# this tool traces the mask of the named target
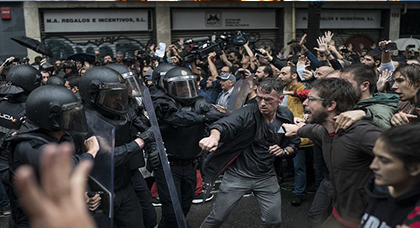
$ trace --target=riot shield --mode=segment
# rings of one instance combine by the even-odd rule
[[[113,157],[114,159],[114,126],[86,111],[86,117],[89,131],[85,138],[86,139],[92,136],[96,136],[99,142],[100,148],[94,160],[94,166],[89,174],[88,183],[88,195],[92,196],[99,193],[102,199],[99,208],[94,212],[94,217],[98,227],[106,227],[113,228],[113,210],[114,166]]]
[[[134,98],[139,106],[144,106],[147,112],[151,126],[155,139],[156,145],[162,165],[163,170],[167,184],[170,196],[178,227],[179,228],[187,228],[185,218],[179,200],[176,188],[174,182],[172,174],[166,154],[160,130],[151,97],[148,88],[139,82],[139,79],[132,74],[124,74],[123,76],[126,81],[128,85],[129,90],[129,94]]]
[[[243,106],[246,100],[250,87],[250,80],[252,80],[252,76],[247,78],[238,80],[235,84],[230,98],[227,104],[226,113],[228,115],[235,111]]]

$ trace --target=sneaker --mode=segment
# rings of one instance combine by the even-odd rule
[[[293,191],[294,189],[294,183],[286,183],[281,185],[281,189],[285,191]]]
[[[203,193],[198,194],[200,195],[195,196],[193,200],[192,201],[193,204],[198,204],[203,203],[203,199],[204,195]],[[205,200],[205,202],[207,202],[213,199],[214,198],[214,194],[212,193],[210,193]]]
[[[10,204],[5,205],[7,206],[1,206],[0,209],[1,214],[5,216],[9,216],[11,213],[11,211]]]
[[[151,200],[153,206],[156,207],[161,207],[162,205],[159,199],[157,198],[152,198],[152,202]]]
[[[291,205],[294,206],[300,206],[302,204],[303,196],[299,195],[295,195],[293,200],[291,201]]]

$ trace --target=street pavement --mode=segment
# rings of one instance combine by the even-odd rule
[[[259,227],[261,214],[257,203],[255,197],[252,195],[247,197],[243,197],[238,204],[233,210],[226,222],[220,227],[225,228],[250,228]],[[305,195],[303,203],[300,207],[291,206],[291,202],[293,198],[291,191],[286,191],[282,190],[282,217],[283,221],[282,228],[304,228],[308,227],[306,216],[312,202],[314,195]],[[193,205],[186,219],[191,227],[199,227],[201,223],[210,212],[214,203],[216,198],[214,198],[210,201],[205,203],[204,205],[200,204],[193,204]],[[8,228],[8,217],[0,217],[0,228]],[[159,221],[161,214],[161,207],[156,207]],[[217,190],[215,193],[215,197],[217,197]]]
[[[243,197],[233,210],[225,223],[220,228],[252,228],[259,227],[261,214],[257,203],[255,197],[252,195],[248,197]],[[292,192],[281,190],[282,200],[282,218],[283,222],[281,228],[305,228],[309,226],[309,224],[306,218],[307,213],[311,205],[314,195],[305,195],[302,205],[298,207],[292,206],[290,202],[292,201],[293,197]],[[204,205],[200,204],[193,204],[193,205],[186,219],[191,227],[199,227],[201,223],[210,212],[217,196],[217,190],[214,197],[211,201],[205,203]],[[156,207],[159,221],[161,212],[161,207]]]

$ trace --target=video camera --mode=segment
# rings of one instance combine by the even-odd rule
[[[199,37],[186,40],[185,43],[189,45],[188,50],[183,57],[187,57],[186,61],[191,60],[190,56],[199,58],[200,60],[204,60],[207,58],[208,54],[215,51],[218,55],[222,55],[222,50],[226,50],[229,47],[238,46],[242,46],[248,42],[248,38],[244,32],[240,31],[237,31],[233,34],[226,32],[220,35],[214,35],[210,37]]]

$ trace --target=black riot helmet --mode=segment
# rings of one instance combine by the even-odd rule
[[[28,94],[41,85],[42,77],[40,72],[33,67],[28,65],[17,65],[19,66],[12,67],[8,73],[6,77],[7,85],[1,89],[1,94],[19,94],[24,92]]]
[[[172,69],[167,72],[163,79],[164,89],[166,90],[167,94],[176,99],[183,101],[187,101],[192,99],[198,97],[197,76],[188,69],[183,67],[177,67]]]
[[[79,85],[79,91],[81,96],[83,100],[89,104],[96,106],[106,112],[116,114],[122,114],[128,112],[128,91],[127,86],[124,79],[121,74],[114,70],[110,68],[106,67],[96,67],[86,71],[86,72],[80,80]]]
[[[113,69],[116,71],[121,74],[127,84],[128,88],[129,95],[132,97],[139,97],[141,96],[140,87],[141,82],[136,74],[131,71],[126,65],[115,63],[111,63],[113,64],[107,64],[106,67]]]
[[[160,64],[160,65],[154,69],[152,77],[152,83],[156,86],[160,86],[158,87],[164,88],[163,82],[163,78],[169,70],[173,69],[173,68],[177,67],[177,66],[168,63]]]
[[[86,134],[88,130],[84,109],[80,100],[69,90],[62,86],[45,85],[34,90],[28,97],[26,103],[26,116],[27,120],[39,127],[51,131],[55,131],[64,130],[64,131],[82,134]]]
[[[52,76],[51,78],[50,76],[46,83],[46,85],[52,85],[61,86],[65,86],[65,80],[63,78],[56,76]]]

